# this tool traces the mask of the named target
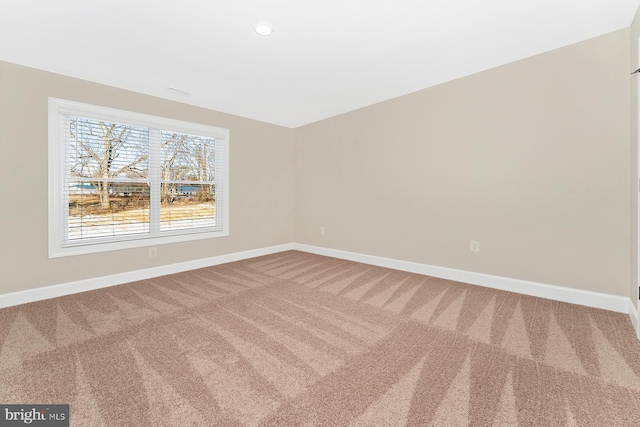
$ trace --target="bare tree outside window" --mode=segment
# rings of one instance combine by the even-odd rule
[[[149,129],[79,117],[69,117],[69,189],[68,240],[78,240],[89,238],[149,233],[149,213],[150,191],[148,178],[149,148]]]
[[[111,209],[111,193],[114,185],[112,179],[123,178],[127,179],[138,178],[148,179],[148,169],[147,164],[149,139],[148,130],[125,125],[72,117],[70,121],[70,138],[71,176],[90,179],[99,196],[101,208],[105,210]]]
[[[215,226],[215,138],[163,131],[151,135],[149,129],[122,124],[70,116],[69,125],[69,165],[70,177],[68,234],[70,240],[97,237],[115,236],[150,232],[151,214],[150,145],[160,137],[160,158],[152,161],[159,167],[160,205],[156,213],[159,217],[160,231],[172,231]]]
[[[161,229],[166,230],[184,229],[196,226],[215,226],[215,139],[192,135],[168,132],[162,131],[161,136],[162,158],[161,173]],[[183,213],[189,205],[191,214],[187,219]]]

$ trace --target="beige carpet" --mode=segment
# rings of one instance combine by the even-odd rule
[[[627,315],[567,304],[309,254],[292,251],[0,310],[0,403],[70,403],[71,426],[191,426],[416,426],[563,425],[596,426],[640,426],[640,348]]]

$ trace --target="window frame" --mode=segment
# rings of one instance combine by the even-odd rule
[[[50,97],[48,101],[48,218],[49,258],[87,254],[108,251],[118,250],[229,236],[229,130],[213,126],[88,104]],[[102,121],[113,122],[159,130],[216,138],[216,144],[221,143],[223,153],[222,166],[221,201],[216,195],[216,217],[222,221],[222,229],[215,231],[204,229],[200,231],[196,229],[188,230],[160,232],[156,235],[133,235],[89,241],[64,242],[67,220],[68,202],[64,191],[66,139],[64,135],[63,120],[64,115],[85,117]],[[221,219],[218,214],[221,205]],[[216,181],[216,190],[220,184]]]

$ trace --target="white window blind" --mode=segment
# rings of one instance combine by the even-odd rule
[[[160,131],[161,154],[160,177],[160,231],[166,231],[195,229],[211,227],[218,228],[223,219],[218,220],[215,207],[216,196],[222,195],[216,192],[216,169],[223,167],[220,164],[216,165],[216,158],[221,158],[223,154],[219,148],[220,144],[216,144],[216,139],[194,135],[165,131]]]
[[[50,256],[60,256],[228,235],[228,165],[228,130],[157,117],[58,100],[50,99],[50,233]]]
[[[149,129],[118,123],[114,123],[95,119],[64,115],[64,146],[67,152],[65,168],[65,184],[62,189],[68,206],[66,211],[65,244],[110,237],[146,234],[150,233],[149,133]]]

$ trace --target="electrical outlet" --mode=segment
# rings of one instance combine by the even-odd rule
[[[325,227],[320,227],[320,235],[325,235]]]
[[[480,252],[480,243],[479,241],[471,240],[470,243],[470,251],[473,252]]]
[[[158,253],[158,251],[157,247],[150,247],[148,253],[149,258],[153,258],[157,257]]]

